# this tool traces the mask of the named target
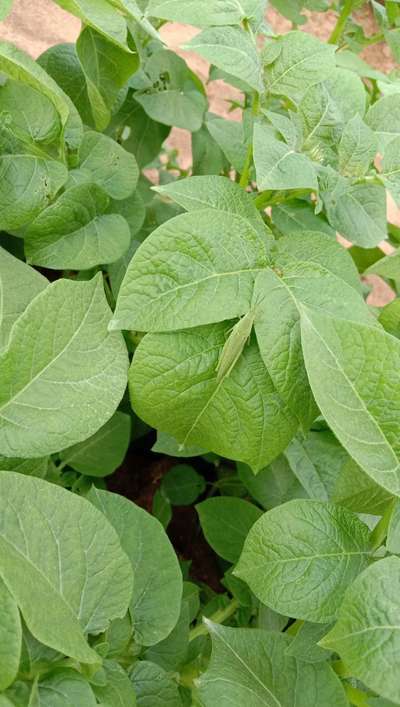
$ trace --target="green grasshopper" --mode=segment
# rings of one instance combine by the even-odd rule
[[[239,319],[239,321],[233,326],[220,354],[216,369],[217,373],[217,382],[221,382],[225,377],[229,376],[241,355],[243,351],[244,347],[250,336],[256,315],[256,307],[252,307],[249,312]]]

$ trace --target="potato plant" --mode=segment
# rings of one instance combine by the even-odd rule
[[[0,44],[0,707],[347,707],[386,707],[400,703],[400,228],[386,219],[387,192],[400,206],[400,79],[397,69],[387,74],[369,65],[360,53],[371,44],[387,42],[396,61],[400,56],[400,4],[343,0],[271,0],[271,5],[293,25],[289,32],[278,36],[266,20],[266,0],[55,0],[83,23],[76,44],[53,45],[36,61],[11,43]],[[193,518],[218,575],[214,583],[195,574],[190,560],[172,544],[174,519],[183,508]],[[210,63],[207,85],[218,80],[229,96],[227,118],[210,110],[206,86],[184,60],[190,50]],[[139,494],[119,493],[115,478],[149,483],[138,458],[164,464],[145,504]],[[199,29],[177,54],[163,42],[163,24],[177,21]],[[308,11],[328,11],[333,29],[326,43],[303,30]],[[188,169],[166,139],[174,126],[191,133],[191,163]],[[392,300],[381,308],[368,305],[371,273],[387,282]],[[362,5],[375,15],[376,33],[365,35],[358,12]],[[3,19],[11,8],[10,0],[1,1]],[[384,239],[392,247],[388,256],[378,246]]]

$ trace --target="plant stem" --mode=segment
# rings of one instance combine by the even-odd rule
[[[237,599],[232,599],[229,604],[225,607],[216,611],[211,616],[207,618],[214,623],[222,623],[232,616],[240,606]],[[208,634],[208,630],[206,624],[202,623],[190,630],[189,636],[189,641],[193,640],[199,636]]]
[[[246,189],[249,183],[250,177],[250,171],[252,163],[253,157],[253,147],[251,143],[247,149],[246,157],[244,167],[239,181],[239,185],[243,188]]]
[[[389,525],[393,510],[394,509],[395,499],[389,502],[384,514],[379,521],[374,529],[371,533],[370,538],[370,551],[375,552],[383,543],[387,535]]]
[[[354,4],[354,0],[345,0],[344,5],[333,30],[329,38],[328,43],[333,44],[337,44],[343,32],[348,18],[351,14]]]

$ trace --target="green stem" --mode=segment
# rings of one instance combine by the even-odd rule
[[[345,691],[350,704],[356,707],[368,707],[367,694],[357,688],[355,688],[350,685],[345,685]]]
[[[253,147],[251,143],[247,149],[246,157],[244,166],[239,182],[239,184],[242,188],[246,189],[249,183],[250,179],[250,172],[252,164],[253,158]]]
[[[345,0],[344,5],[329,39],[327,43],[333,44],[337,44],[344,30],[347,20],[351,14],[354,4],[354,0]]]
[[[229,604],[225,607],[216,611],[211,616],[207,618],[214,623],[222,623],[232,616],[237,610],[240,606],[238,600],[232,599]],[[206,624],[202,623],[190,630],[189,636],[189,641],[192,641],[198,637],[198,636],[207,635],[208,631]]]
[[[393,510],[394,509],[395,499],[389,502],[384,514],[370,535],[370,550],[373,554],[383,543],[387,535],[389,525]]]

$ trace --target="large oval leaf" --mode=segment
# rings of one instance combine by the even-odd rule
[[[76,282],[61,279],[51,284],[32,301],[13,327],[8,347],[0,357],[0,446],[3,454],[12,457],[39,457],[58,451],[89,437],[112,416],[125,391],[128,361],[125,344],[119,334],[106,332],[110,313],[105,297],[101,276],[86,282]]]
[[[133,594],[130,606],[136,643],[147,646],[154,645],[166,638],[178,621],[181,606],[182,584],[182,575],[176,555],[164,530],[158,520],[136,505],[121,496],[97,489],[93,487],[88,496],[92,503],[100,509],[114,527],[120,539],[121,545],[131,561],[135,578]]]
[[[56,201],[41,212],[25,232],[25,250],[28,261],[34,264],[56,269],[88,269],[100,264],[113,262],[120,258],[129,247],[130,235],[128,223],[121,215],[105,213],[109,205],[109,199],[104,191],[95,184],[81,184],[67,189]]]
[[[210,323],[242,315],[249,308],[255,275],[268,263],[265,241],[249,222],[236,214],[209,209],[183,214],[171,219],[153,232],[135,253],[122,284],[112,325],[113,329],[132,329],[142,331],[166,331]]]
[[[247,704],[253,707],[309,707],[313,705],[328,707],[347,707],[348,703],[343,687],[332,669],[324,662],[313,664],[301,663],[287,653],[291,640],[289,636],[270,631],[229,628],[207,621],[207,626],[211,634],[213,649],[209,667],[199,680],[199,693],[203,707],[228,707]]]
[[[313,393],[321,411],[335,435],[363,470],[380,485],[395,495],[400,495],[400,437],[399,430],[400,414],[399,410],[400,390],[400,341],[379,328],[322,315],[315,310],[303,308],[301,318],[302,347],[307,371]]]
[[[347,668],[353,675],[379,694],[398,704],[400,700],[400,684],[398,678],[398,657],[400,649],[400,559],[396,557],[388,557],[370,566],[358,577],[347,591],[335,627],[319,642],[325,647],[339,653]]]
[[[102,514],[84,499],[46,481],[12,472],[0,472],[0,575],[17,602],[28,628],[39,641],[77,660],[92,663],[100,659],[86,642],[84,633],[98,633],[106,629],[111,620],[125,615],[132,594],[132,570],[127,557],[121,548],[117,534]]]
[[[297,420],[276,390],[263,363],[255,339],[246,345],[238,362],[228,376],[217,382],[216,366],[230,327],[229,322],[201,327],[183,332],[147,335],[137,348],[130,371],[129,380],[132,405],[139,416],[154,427],[173,436],[183,445],[197,445],[227,457],[247,462],[257,472],[282,452],[296,432]]]
[[[368,527],[359,520],[355,514],[332,504],[309,500],[293,500],[266,513],[253,525],[245,542],[244,548],[235,573],[246,582],[261,601],[282,614],[319,623],[327,623],[333,619],[340,605],[345,589],[366,566],[368,559]]]

